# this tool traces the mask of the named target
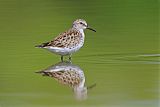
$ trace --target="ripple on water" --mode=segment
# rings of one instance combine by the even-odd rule
[[[82,61],[82,62],[84,61],[88,63],[99,64],[121,64],[125,63],[132,64],[136,63],[137,65],[137,63],[140,64],[160,64],[160,54],[148,54],[142,53],[144,54],[132,53],[120,53],[114,54],[116,53],[110,54],[106,54],[102,53],[104,54],[94,54],[82,56],[80,56],[82,60],[78,61],[80,62]]]

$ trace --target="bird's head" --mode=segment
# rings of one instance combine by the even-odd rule
[[[83,29],[81,30],[87,29],[91,30],[95,32],[97,31],[89,27],[86,21],[82,19],[78,19],[74,21],[73,24],[73,28],[75,28],[79,30],[80,30]]]

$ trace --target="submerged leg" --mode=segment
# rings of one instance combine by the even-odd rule
[[[69,55],[69,61],[71,61],[72,57],[71,59],[71,55]]]
[[[61,56],[61,60],[63,63],[63,56]]]

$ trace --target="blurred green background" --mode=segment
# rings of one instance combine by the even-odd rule
[[[159,66],[160,62],[159,33],[158,0],[78,0],[80,1],[72,0],[0,0],[0,50],[1,48],[0,63],[0,107],[88,107],[158,107],[159,95],[160,95],[159,88]],[[67,87],[61,85],[51,78],[43,77],[33,72],[36,72],[60,61],[60,57],[42,49],[38,49],[34,48],[35,45],[52,40],[55,37],[60,33],[71,27],[73,21],[78,18],[81,18],[86,20],[90,26],[98,31],[95,33],[87,30],[85,31],[86,39],[84,47],[78,52],[72,56],[73,64],[80,66],[84,71],[86,78],[86,84],[89,85],[93,83],[97,83],[97,86],[91,90],[88,91],[88,99],[80,102],[74,99],[72,91]]]

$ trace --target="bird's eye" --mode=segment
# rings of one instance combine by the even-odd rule
[[[83,24],[81,21],[80,24]]]

